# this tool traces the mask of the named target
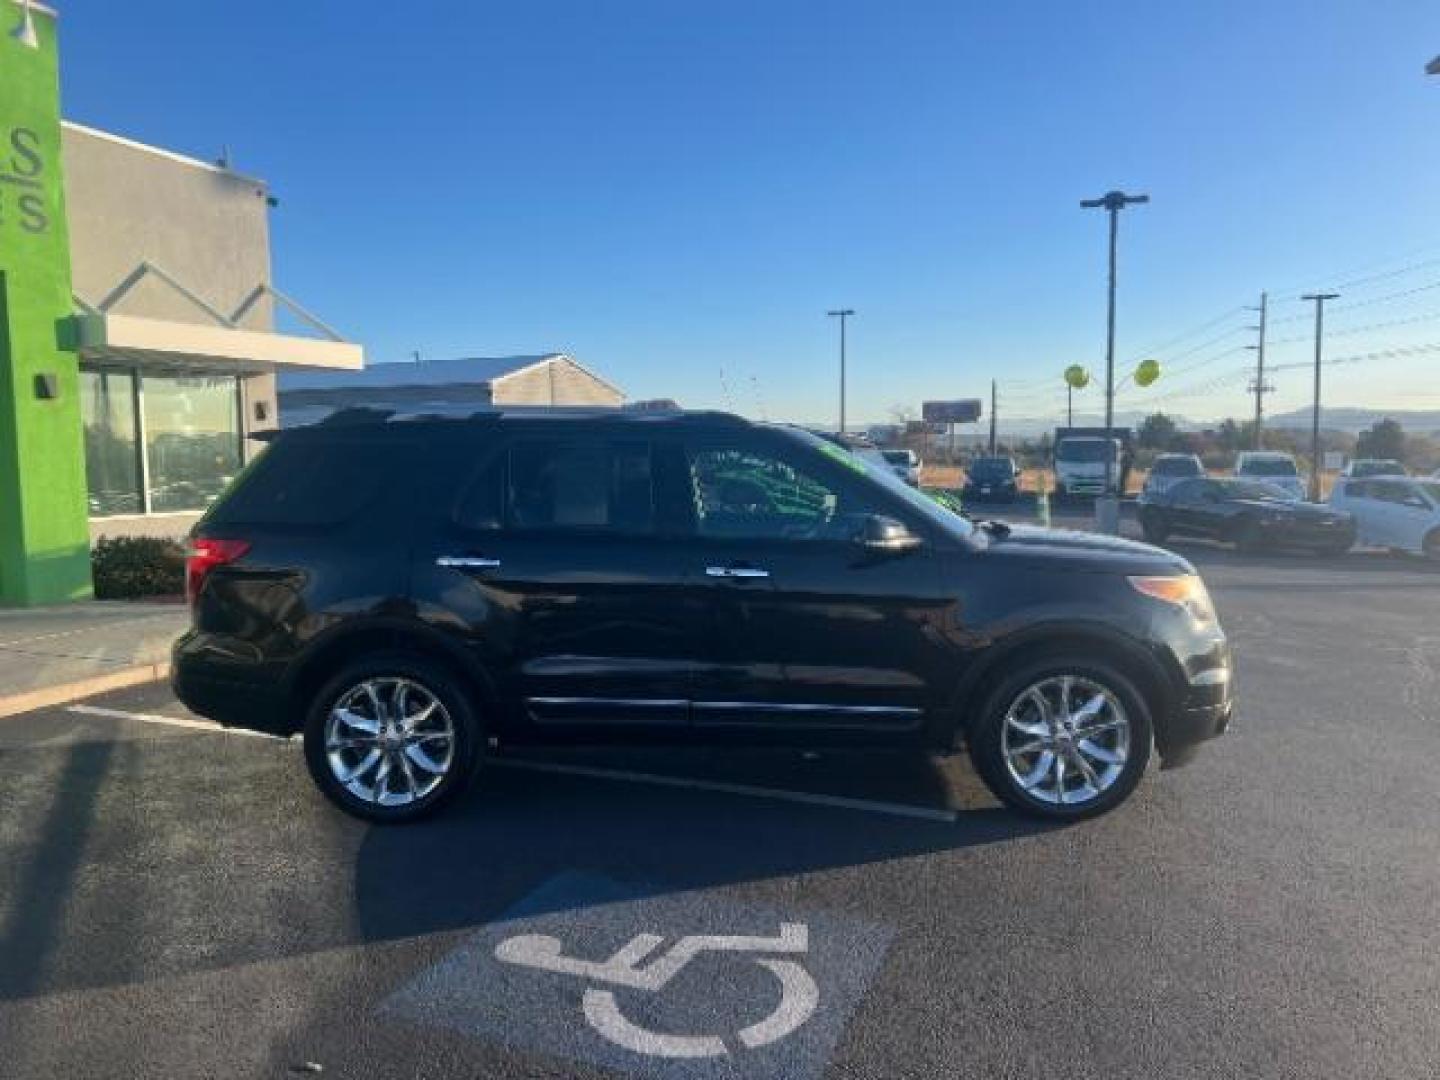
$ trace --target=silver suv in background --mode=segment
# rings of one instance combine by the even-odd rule
[[[1234,472],[1235,477],[1259,481],[1280,489],[1298,501],[1306,498],[1305,482],[1292,455],[1280,452],[1251,451],[1239,453]]]
[[[1176,484],[1184,480],[1207,475],[1199,457],[1193,454],[1165,453],[1157,456],[1151,466],[1142,489],[1142,497],[1153,497],[1163,494]]]
[[[886,463],[898,477],[911,486],[918,487],[920,483],[921,461],[914,451],[909,449],[886,449],[881,452]]]

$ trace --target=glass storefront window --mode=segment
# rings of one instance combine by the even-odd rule
[[[98,517],[141,513],[143,509],[135,402],[135,377],[131,372],[102,370],[83,370],[80,375],[81,403],[90,515]]]
[[[81,393],[90,516],[102,517],[205,510],[242,467],[238,379],[232,376],[156,375],[117,368],[86,368],[81,370]],[[144,480],[148,471],[148,506]]]
[[[157,513],[205,509],[215,500],[242,466],[237,379],[229,376],[190,376],[168,377],[145,374],[142,382],[146,461],[148,466],[151,511]]]

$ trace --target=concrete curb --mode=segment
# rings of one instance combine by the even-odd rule
[[[67,703],[98,694],[163,680],[169,677],[170,665],[168,660],[136,666],[109,673],[0,698],[0,719],[39,709]]]

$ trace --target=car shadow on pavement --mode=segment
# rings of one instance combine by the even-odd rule
[[[588,777],[491,769],[466,798],[441,817],[412,828],[373,828],[366,834],[355,859],[355,898],[359,929],[366,940],[391,939],[475,926],[493,919],[555,875],[573,870],[613,879],[648,892],[686,891],[745,884],[1005,842],[1055,828],[992,806],[959,812],[955,821],[924,820],[847,807],[801,804],[699,789],[679,789]],[[757,753],[666,770],[672,775],[767,787],[804,788],[824,797],[890,798],[897,788],[908,792],[907,805],[945,807],[952,791],[942,763],[917,754],[845,755],[821,776],[796,776],[798,755]],[[660,772],[657,756],[646,754],[627,766],[634,771]],[[623,755],[605,754],[604,766],[622,768]],[[564,754],[546,760],[578,761],[582,755]]]

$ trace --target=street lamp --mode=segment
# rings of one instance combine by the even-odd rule
[[[1338,292],[1304,294],[1300,299],[1315,303],[1314,356],[1314,384],[1311,445],[1312,471],[1309,492],[1311,502],[1319,502],[1321,497],[1320,474],[1321,469],[1320,446],[1320,425],[1323,316],[1325,302],[1338,297]]]
[[[1107,444],[1112,439],[1114,402],[1114,356],[1117,242],[1119,211],[1129,205],[1149,203],[1148,195],[1131,195],[1115,190],[1097,199],[1081,200],[1081,208],[1103,208],[1109,213],[1109,258],[1105,406],[1105,421]],[[1112,449],[1107,451],[1106,462],[1105,490],[1102,499],[1096,503],[1097,516],[1101,531],[1115,533],[1119,531],[1119,492],[1112,492],[1115,479],[1115,456]]]
[[[845,433],[846,417],[846,320],[855,314],[854,309],[837,309],[826,312],[828,317],[838,317],[840,321],[840,371],[839,394],[839,427],[838,432],[842,437]]]

